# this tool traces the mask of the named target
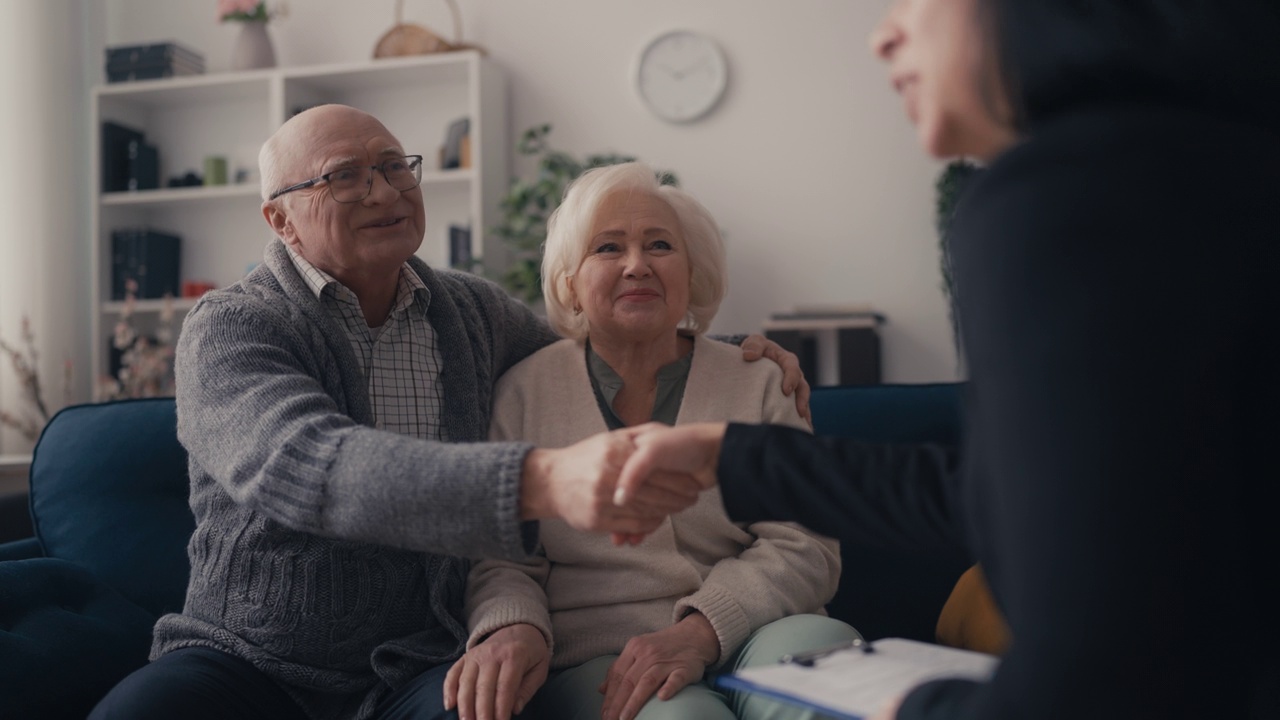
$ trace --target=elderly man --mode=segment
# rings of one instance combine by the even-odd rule
[[[187,316],[176,354],[178,433],[190,456],[191,502],[197,525],[188,548],[192,569],[185,608],[158,620],[151,663],[122,682],[95,708],[93,718],[446,718],[441,687],[450,661],[460,656],[468,634],[460,607],[468,557],[522,557],[536,549],[539,518],[560,517],[575,527],[635,537],[697,499],[692,483],[678,476],[623,508],[613,505],[613,476],[632,446],[626,434],[601,435],[560,450],[536,450],[523,443],[485,443],[493,382],[509,366],[556,339],[546,325],[491,283],[465,273],[433,271],[413,256],[424,235],[421,165],[376,118],[347,106],[327,105],[305,111],[284,124],[260,151],[265,218],[276,234],[261,265],[235,286],[207,295]]]

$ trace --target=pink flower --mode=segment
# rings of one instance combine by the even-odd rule
[[[219,15],[225,15],[237,12],[250,13],[255,10],[261,0],[218,0],[218,9]]]
[[[217,0],[217,10],[219,18],[223,21],[232,20],[251,21],[266,21],[269,17],[263,0]]]

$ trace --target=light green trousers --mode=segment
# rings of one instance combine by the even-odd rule
[[[644,706],[635,720],[814,720],[825,717],[801,707],[776,701],[753,693],[712,688],[710,677],[690,684],[666,702],[653,697]],[[797,615],[784,618],[764,626],[754,632],[737,652],[718,672],[726,674],[751,666],[776,663],[780,656],[852,640],[860,636],[855,629],[840,621],[817,615]],[[597,691],[617,655],[597,657],[576,667],[553,672],[530,705],[528,715],[546,720],[600,720],[604,696]]]

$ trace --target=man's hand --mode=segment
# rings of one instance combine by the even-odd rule
[[[652,484],[660,481],[670,482],[672,478],[687,478],[695,483],[700,490],[709,489],[717,484],[716,473],[720,451],[727,424],[720,422],[690,424],[673,427],[652,423],[637,427],[633,439],[634,451],[626,458],[618,476],[615,503],[621,507],[630,504]]]
[[[704,615],[694,612],[669,628],[632,638],[609,670],[605,680],[598,689],[604,696],[602,720],[632,720],[655,693],[660,700],[668,700],[686,686],[701,679],[707,666],[717,661],[720,653],[719,641],[713,628]]]
[[[516,624],[499,629],[469,651],[452,666],[446,676],[444,688],[444,706],[446,710],[456,707],[462,720],[508,720],[513,713],[520,713],[547,679],[550,657],[550,650],[541,632],[530,624]]]
[[[747,337],[741,345],[744,360],[751,362],[763,357],[773,361],[782,368],[784,375],[782,388],[784,395],[790,396],[792,392],[796,392],[795,400],[798,413],[812,426],[812,419],[809,405],[810,393],[810,385],[801,370],[798,356],[786,350],[776,343],[758,334],[752,334]]]
[[[702,487],[690,477],[674,473],[654,472],[646,483],[629,494],[624,502],[615,502],[618,475],[627,459],[635,449],[634,437],[650,425],[645,425],[596,435],[563,449],[534,449],[526,458],[522,475],[521,514],[524,519],[559,517],[576,530],[621,533],[644,536],[656,529],[667,516],[694,504]]]
[[[619,476],[614,501],[616,505],[625,506],[652,484],[693,482],[701,491],[713,487],[717,481],[716,472],[721,444],[726,427],[726,423],[702,423],[671,427],[656,422],[634,427],[633,443],[636,449],[626,461]],[[616,545],[638,545],[648,533],[632,533],[613,531],[612,542]]]

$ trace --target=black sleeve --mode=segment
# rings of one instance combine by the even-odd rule
[[[866,443],[842,438],[820,437],[782,426],[730,424],[723,441],[718,471],[726,510],[734,521],[780,520],[798,522],[815,531],[851,544],[952,552],[962,543],[949,496],[958,461],[955,448],[932,445],[895,445]]]

